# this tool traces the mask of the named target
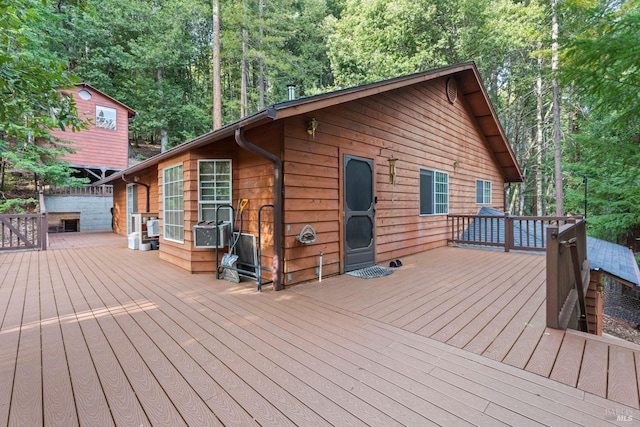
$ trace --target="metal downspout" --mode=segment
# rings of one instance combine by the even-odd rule
[[[145,187],[146,189],[146,211],[148,214],[150,207],[150,186],[147,184],[139,182],[131,181],[127,181],[124,173],[121,177],[124,182],[128,184],[141,185]]]
[[[283,219],[282,198],[283,185],[282,162],[277,156],[249,142],[244,136],[244,132],[243,127],[235,130],[235,140],[239,146],[272,162],[274,166],[274,192],[273,196],[274,202],[274,233],[273,286],[275,291],[282,290],[282,272],[280,266],[282,258],[282,238],[283,228],[282,223]],[[258,260],[259,264],[262,261]]]

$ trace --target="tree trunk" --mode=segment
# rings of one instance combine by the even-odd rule
[[[213,64],[212,68],[213,78],[213,101],[212,105],[213,125],[213,130],[220,128],[222,125],[222,113],[221,76],[220,72],[221,68],[220,63],[220,32],[219,9],[218,0],[212,0],[213,18],[213,51],[212,56]]]
[[[165,123],[163,123],[160,131],[161,137],[161,152],[167,151],[168,147],[168,134]],[[159,88],[159,94],[160,104],[164,103],[164,96],[162,87],[163,77],[163,69],[159,68],[156,75],[157,81]]]
[[[246,28],[243,28],[242,33],[242,50],[241,73],[241,103],[240,107],[241,109],[240,114],[241,118],[246,117],[247,113],[247,91],[248,69],[248,61],[247,56],[248,48],[247,44],[248,32]]]
[[[260,52],[259,61],[259,75],[258,79],[259,91],[259,110],[264,109],[265,105],[265,73],[264,60],[262,55],[264,54],[263,49],[264,28],[263,24],[264,0],[259,0],[259,38],[260,36],[259,45]]]
[[[535,188],[535,192],[532,209],[534,214],[538,216],[543,216],[544,212],[542,200],[543,186],[542,180],[543,180],[542,170],[544,138],[543,107],[544,109],[543,96],[542,71],[543,63],[542,55],[538,55],[538,70],[536,91],[537,103],[536,111],[537,129],[535,148],[535,164],[532,169]],[[540,43],[539,48],[542,47]]]
[[[6,161],[3,157],[0,163],[0,192],[4,192],[5,190],[5,165]]]
[[[564,216],[564,198],[562,172],[561,147],[560,120],[560,94],[557,71],[558,69],[558,27],[557,6],[558,0],[552,0],[552,57],[553,101],[553,136],[555,167],[555,183],[556,205],[556,215],[560,216]]]

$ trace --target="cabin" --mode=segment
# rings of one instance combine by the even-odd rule
[[[77,170],[80,176],[88,177],[92,182],[102,179],[115,172],[126,169],[129,165],[129,121],[135,117],[136,111],[86,83],[80,83],[71,88],[62,91],[73,96],[77,109],[79,118],[90,121],[89,128],[78,132],[55,130],[51,132],[51,136],[72,142],[75,152],[60,159],[69,162],[70,166]]]
[[[258,241],[256,261],[272,279],[274,289],[322,277],[382,264],[447,244],[449,233],[447,214],[474,214],[481,206],[505,210],[505,187],[524,178],[472,61],[310,97],[283,102],[155,156],[98,182],[114,184],[114,232],[125,236],[135,229],[136,223],[158,219],[159,258],[195,273],[219,271],[220,261],[234,241],[219,249],[203,248],[197,241],[198,224],[233,221],[233,229]]]

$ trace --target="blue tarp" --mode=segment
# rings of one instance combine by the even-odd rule
[[[615,278],[640,287],[640,271],[631,250],[621,245],[588,236],[587,241],[587,256],[593,269],[598,269]],[[478,211],[478,216],[493,216],[497,218],[488,220],[482,219],[477,219],[471,222],[468,228],[462,232],[461,239],[481,243],[505,243],[504,233],[505,229],[504,212],[487,207],[483,207]],[[526,246],[545,247],[543,236],[546,236],[546,229],[541,227],[534,228],[533,222],[526,222],[529,226],[524,226],[517,221],[514,225],[514,245],[519,246]]]

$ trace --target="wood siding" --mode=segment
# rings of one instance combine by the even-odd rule
[[[294,283],[316,278],[319,256],[323,252],[323,275],[341,273],[344,256],[341,242],[343,209],[342,204],[342,160],[345,153],[373,159],[375,164],[375,193],[377,197],[375,229],[377,264],[447,244],[447,215],[421,216],[419,210],[419,185],[420,167],[449,173],[449,213],[468,214],[477,213],[480,207],[476,202],[476,179],[489,180],[492,184],[492,208],[503,209],[504,180],[484,139],[468,111],[465,98],[461,97],[453,104],[447,102],[444,78],[436,80],[314,112],[313,117],[319,122],[314,139],[306,131],[309,118],[300,116],[287,119],[285,129],[284,175],[285,183],[285,283]],[[315,244],[303,245],[294,238],[306,224],[311,224],[319,234]],[[390,183],[388,158],[396,158],[396,183]]]
[[[53,136],[73,142],[72,146],[77,152],[61,158],[73,166],[80,167],[102,167],[120,170],[128,167],[128,110],[121,105],[89,87],[80,86],[65,90],[63,92],[72,93],[77,107],[79,118],[90,120],[89,129],[76,132],[56,130],[52,131]],[[116,130],[95,127],[96,117],[96,105],[112,108],[116,109]],[[83,89],[89,91],[92,96],[90,100],[83,100],[77,93]]]
[[[460,95],[454,104],[447,101],[444,77],[273,122],[246,131],[247,140],[281,158],[283,162],[284,193],[283,198],[284,221],[283,284],[294,284],[318,278],[320,253],[323,257],[323,276],[335,275],[344,271],[342,184],[342,162],[346,154],[374,159],[374,190],[377,198],[375,227],[376,263],[383,263],[446,244],[448,236],[447,215],[420,215],[419,181],[421,168],[446,172],[449,178],[449,214],[476,214],[481,205],[476,204],[476,179],[490,181],[492,185],[492,208],[504,210],[503,191],[505,180],[494,156],[470,111],[465,97]],[[232,159],[234,209],[239,199],[250,199],[243,216],[243,231],[257,235],[257,217],[259,206],[273,203],[274,166],[268,160],[239,147],[231,136],[213,143],[162,159],[153,170],[156,176],[158,210],[162,220],[162,169],[183,163],[184,177],[185,234],[183,243],[160,240],[160,257],[192,272],[211,272],[215,270],[215,252],[211,249],[193,248],[192,227],[198,222],[198,159]],[[273,262],[273,218],[271,209],[266,209],[263,218],[262,266],[271,267]],[[308,223],[317,231],[317,240],[311,244],[301,244],[295,238]],[[391,156],[396,159],[396,183],[390,183],[388,160]],[[314,137],[307,133],[308,122],[313,118],[319,123]],[[124,195],[118,195],[115,203],[122,203]],[[118,184],[115,191],[123,193],[124,187]]]
[[[215,271],[215,250],[210,248],[194,248],[192,228],[198,223],[198,159],[231,159],[233,179],[232,190],[233,207],[237,210],[237,200],[242,199],[249,199],[249,203],[243,213],[242,232],[257,235],[257,220],[259,207],[264,204],[273,204],[273,165],[265,159],[239,148],[232,137],[219,142],[161,162],[157,170],[157,205],[162,207],[162,169],[182,163],[184,176],[184,243],[165,240],[162,236],[160,242],[160,257],[193,273],[210,273]],[[282,127],[281,123],[275,123],[257,132],[248,132],[247,137],[251,142],[279,155],[281,153]],[[273,256],[273,209],[266,209],[263,214],[263,238],[262,245],[263,255],[262,265],[271,267]],[[160,219],[165,216],[160,208]],[[227,251],[219,250],[220,257]]]
[[[127,184],[123,180],[113,181],[113,219],[114,224],[113,231],[118,234],[122,235],[126,235],[127,231],[127,209],[126,190]],[[156,168],[153,167],[127,177],[127,181],[132,181],[137,178],[138,183],[149,185],[149,212],[159,212],[159,203],[158,194],[157,175]],[[134,191],[137,191],[137,204],[133,211],[137,212],[146,212],[147,188],[142,185],[137,185]]]

